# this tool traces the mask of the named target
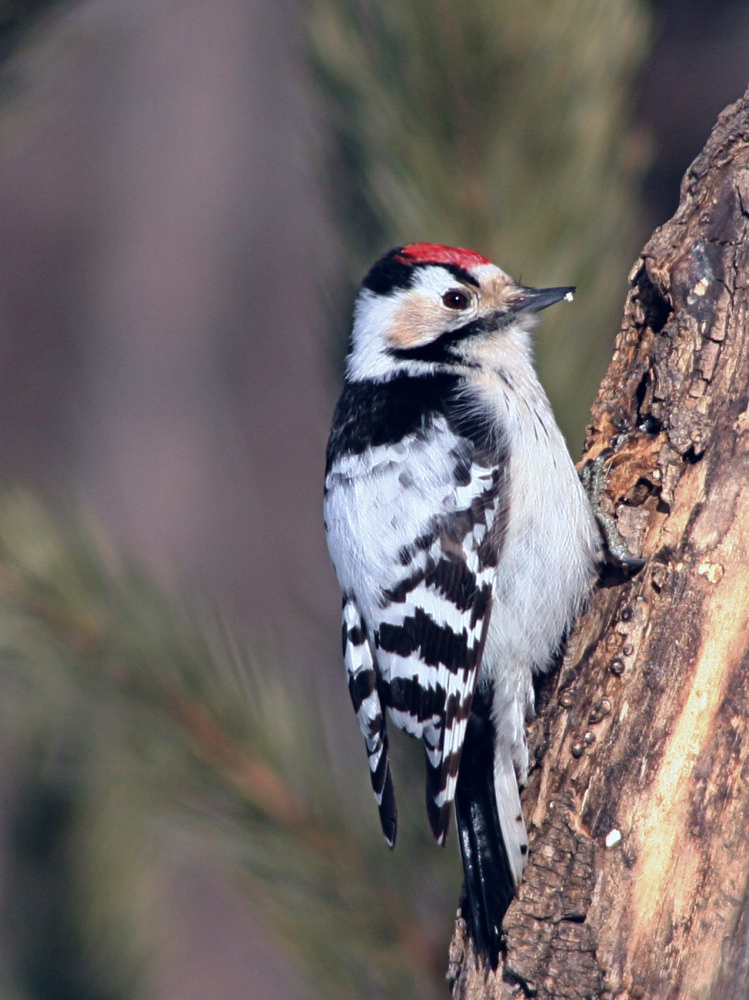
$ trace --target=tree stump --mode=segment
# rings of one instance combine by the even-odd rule
[[[749,406],[749,93],[721,114],[705,147],[685,175],[677,214],[651,236],[631,274],[622,330],[593,409],[584,458],[613,449],[606,495],[631,550],[648,561],[632,578],[608,574],[569,639],[561,669],[540,693],[539,715],[530,730],[533,771],[522,798],[531,833],[531,857],[523,884],[504,921],[506,950],[497,973],[478,967],[462,921],[457,921],[449,975],[455,1000],[534,996],[540,998],[635,998],[729,1000],[749,994]]]

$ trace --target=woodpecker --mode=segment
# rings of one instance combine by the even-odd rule
[[[529,846],[518,793],[529,773],[525,724],[534,713],[533,675],[547,670],[595,581],[601,545],[596,519],[533,366],[530,332],[541,310],[574,294],[571,287],[537,289],[523,286],[475,251],[417,242],[390,250],[367,273],[357,299],[343,391],[336,408],[327,450],[324,514],[328,546],[341,589],[343,654],[351,698],[363,734],[383,833],[390,847],[396,842],[397,812],[388,748],[388,722],[422,741],[425,749],[427,816],[437,842],[444,845],[454,802],[465,877],[466,915],[476,947],[497,965],[502,917],[522,877]]]

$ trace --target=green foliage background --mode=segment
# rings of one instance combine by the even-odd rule
[[[90,524],[50,516],[30,494],[10,491],[0,498],[0,708],[4,751],[13,775],[7,794],[14,806],[7,842],[9,971],[0,985],[0,1000],[124,1000],[147,996],[163,915],[159,901],[166,859],[187,847],[217,859],[243,889],[294,963],[309,977],[309,996],[360,998],[441,996],[450,919],[456,903],[455,860],[432,848],[421,814],[421,768],[412,794],[400,792],[418,805],[418,820],[406,816],[399,850],[390,858],[382,848],[360,758],[341,761],[325,726],[326,709],[279,675],[270,650],[253,650],[250,640],[198,607],[175,607],[136,568],[124,562]],[[540,369],[569,435],[578,438],[618,320],[628,267],[641,237],[638,188],[644,165],[643,147],[629,119],[633,82],[648,43],[648,12],[638,0],[531,0],[523,5],[506,0],[308,0],[304,8],[308,64],[319,116],[318,152],[338,253],[350,265],[335,302],[343,316],[362,272],[389,245],[424,239],[473,246],[531,285],[578,284],[575,307],[557,310],[540,332]],[[22,5],[0,5],[0,30],[6,17],[13,41],[21,37]]]
[[[562,426],[577,450],[587,414],[618,328],[628,271],[643,235],[638,196],[647,146],[629,119],[635,76],[648,48],[649,20],[646,7],[637,0],[534,0],[522,4],[507,0],[403,0],[372,4],[362,0],[311,0],[309,27],[314,71],[322,96],[323,170],[328,182],[329,202],[343,248],[340,259],[351,262],[344,299],[348,301],[366,268],[389,246],[425,240],[475,248],[525,283],[538,286],[578,285],[574,308],[555,310],[538,331],[538,367]]]
[[[30,495],[14,491],[0,502],[0,677],[2,681],[1,729],[18,762],[20,778],[10,840],[17,853],[9,891],[11,928],[16,932],[19,990],[14,996],[118,998],[148,995],[148,957],[159,940],[161,865],[186,840],[218,861],[243,886],[264,919],[282,937],[295,961],[307,968],[326,996],[414,996],[419,978],[429,977],[433,955],[408,898],[423,896],[423,876],[407,860],[424,845],[411,840],[390,866],[372,824],[359,819],[371,813],[368,791],[343,798],[347,769],[332,757],[324,728],[325,710],[296,689],[213,618],[177,610],[135,568],[122,562],[91,527],[59,526]]]

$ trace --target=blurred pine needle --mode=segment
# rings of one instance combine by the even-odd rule
[[[371,802],[344,795],[336,779],[342,766],[330,760],[321,709],[308,692],[297,691],[269,662],[251,654],[217,622],[201,624],[166,600],[144,576],[81,526],[57,524],[33,497],[19,491],[0,496],[0,720],[6,752],[18,761],[23,781],[11,843],[15,849],[11,925],[16,928],[17,969],[31,996],[60,996],[43,988],[44,977],[65,973],[80,995],[86,981],[92,997],[137,997],[146,989],[159,916],[153,894],[161,859],[187,834],[247,885],[255,910],[326,997],[428,996],[438,959],[423,933],[410,900],[419,896],[404,853],[393,862],[370,823],[359,818],[375,814]],[[46,906],[48,933],[29,937],[25,919],[39,923]],[[30,894],[46,864],[46,884]]]
[[[387,0],[373,5],[365,0],[307,0],[312,70],[319,94],[319,146],[329,208],[347,271],[342,315],[364,271],[389,246],[420,240],[468,246],[479,250],[524,283],[537,286],[578,285],[574,306],[556,310],[539,330],[539,369],[563,428],[576,448],[619,323],[629,267],[644,234],[638,197],[648,147],[629,119],[634,83],[649,43],[649,15],[641,0],[534,0],[522,4],[509,0]]]

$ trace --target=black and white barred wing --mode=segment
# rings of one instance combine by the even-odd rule
[[[432,830],[439,843],[445,843],[465,734],[491,610],[495,574],[504,518],[498,507],[504,468],[473,463],[462,467],[464,482],[454,483],[448,505],[450,513],[435,516],[427,530],[411,545],[401,549],[394,584],[383,591],[375,618],[374,641],[381,696],[395,724],[424,742],[427,762],[427,809]]]
[[[397,833],[397,810],[389,757],[387,730],[379,690],[372,645],[367,633],[354,597],[344,597],[342,616],[343,654],[348,680],[349,692],[366,745],[373,793],[378,806],[382,831],[390,847],[394,847]]]
[[[397,442],[339,455],[331,460],[327,478],[326,521],[330,546],[343,592],[343,648],[351,696],[367,746],[372,783],[386,840],[394,844],[397,822],[384,712],[387,708],[393,722],[424,742],[427,760],[427,798],[430,823],[439,843],[446,837],[466,727],[490,614],[497,562],[506,523],[507,466],[496,450],[481,449],[453,430],[444,417],[436,418],[431,435],[409,434]]]

